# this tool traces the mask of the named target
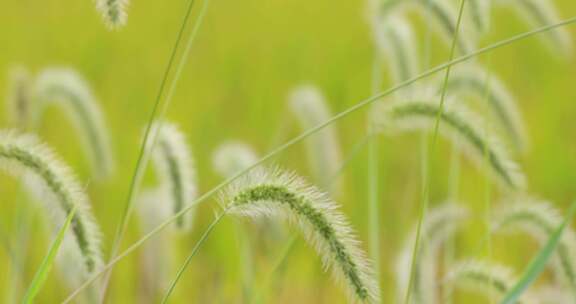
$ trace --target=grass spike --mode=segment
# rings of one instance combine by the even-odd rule
[[[196,185],[196,176],[193,162],[191,158],[191,152],[186,142],[186,138],[177,125],[167,122],[153,124],[153,128],[159,128],[158,142],[153,152],[153,162],[160,181],[160,187],[165,189],[163,191],[167,196],[168,200],[171,204],[172,211],[173,215],[178,213],[194,200],[197,192]],[[178,229],[186,231],[191,227],[192,217],[192,213],[188,213],[186,217],[180,217],[175,224]]]
[[[416,75],[419,70],[418,58],[416,42],[411,27],[403,17],[394,15],[383,17],[378,25],[381,29],[377,31],[376,43],[380,51],[385,52],[388,63],[391,67],[392,77],[395,83],[400,83],[409,79]]]
[[[307,139],[306,144],[309,160],[313,174],[317,183],[326,188],[331,182],[330,178],[335,175],[341,162],[341,153],[335,127],[330,126]],[[302,129],[305,130],[320,124],[330,118],[331,114],[329,110],[327,102],[319,89],[311,85],[305,85],[294,88],[289,98],[291,109],[297,118]],[[333,189],[338,189],[338,183],[335,181]]]
[[[213,166],[216,173],[225,178],[233,176],[255,164],[258,160],[256,152],[248,145],[240,141],[229,141],[220,145],[215,151],[213,155]]]
[[[317,189],[307,185],[295,175],[277,170],[267,170],[261,169],[253,171],[240,180],[232,184],[221,195],[220,200],[229,214],[252,217],[263,216],[277,216],[288,219],[292,223],[299,227],[307,240],[316,250],[321,257],[325,268],[331,269],[335,279],[346,287],[350,297],[353,301],[371,303],[378,302],[379,296],[373,273],[368,261],[360,248],[352,230],[344,217],[337,209],[337,205],[328,196]]]
[[[528,145],[528,141],[524,123],[520,112],[516,104],[515,99],[502,81],[492,74],[493,72],[485,70],[479,66],[475,65],[468,65],[456,68],[453,75],[449,80],[448,85],[449,93],[464,96],[473,96],[480,100],[488,102],[490,110],[498,120],[510,140],[515,148],[520,151],[525,151]],[[486,83],[486,75],[491,75],[488,85]]]
[[[509,1],[508,6],[515,11],[528,23],[533,26],[541,26],[558,22],[560,18],[552,0],[516,0],[514,1]],[[551,51],[569,57],[572,53],[573,47],[569,31],[563,28],[558,28],[548,32],[548,34],[541,37],[549,43],[545,43]]]
[[[481,33],[487,33],[489,28],[490,18],[491,0],[470,0],[467,7],[469,14],[473,24],[474,24],[476,29]]]
[[[29,71],[25,68],[21,66],[12,68],[9,74],[9,80],[7,102],[7,111],[8,116],[7,118],[11,125],[22,130],[28,130],[31,125],[33,103],[33,83]]]
[[[9,173],[18,177],[22,175],[25,179],[27,185],[38,200],[45,202],[48,209],[54,211],[55,223],[62,223],[67,214],[76,208],[76,213],[73,217],[71,227],[76,248],[83,265],[78,265],[74,268],[87,275],[95,272],[101,267],[100,231],[91,212],[88,198],[82,188],[72,174],[69,168],[55,156],[51,149],[37,141],[35,137],[28,135],[19,135],[12,131],[0,131],[0,168]]]
[[[437,264],[440,246],[454,235],[456,231],[468,214],[468,210],[460,205],[453,203],[445,203],[429,211],[422,228],[423,233],[421,237],[422,245],[418,249],[416,267],[412,291],[411,303],[421,303],[432,304],[437,302],[437,296],[436,291],[438,287],[436,282]],[[407,240],[397,260],[396,269],[397,294],[399,301],[406,294],[408,285],[413,248],[416,236],[416,229],[413,230]]]
[[[507,202],[507,206],[503,207],[493,224],[495,230],[508,232],[521,231],[533,236],[542,243],[545,243],[562,223],[563,219],[559,211],[552,207],[550,203],[527,197],[518,197],[513,199],[513,206]],[[573,291],[573,295],[576,296],[576,266],[573,258],[576,253],[576,235],[572,229],[566,228],[563,233],[559,243],[558,243],[552,265],[556,277]]]
[[[126,24],[127,20],[127,16],[126,9],[129,3],[129,0],[96,0],[96,8],[100,13],[107,27],[112,30],[121,28]]]
[[[501,298],[513,287],[516,280],[512,272],[508,267],[483,261],[473,260],[468,260],[457,264],[451,267],[452,271],[447,274],[444,284],[450,284],[463,289],[486,295],[486,298],[493,299]],[[526,297],[517,302],[520,304],[530,304]]]
[[[456,32],[458,14],[449,1],[441,0],[409,0],[405,1],[391,0],[381,7],[385,19],[389,14],[409,10],[415,10],[420,14],[429,16],[425,20],[431,20],[433,24],[429,25],[444,37],[444,42],[449,45],[456,36],[456,43],[458,51],[462,54],[469,54],[475,47],[473,40],[469,38],[474,36],[472,32],[468,31],[466,27],[461,27],[461,30],[465,32],[457,35]]]
[[[59,67],[45,69],[38,77],[35,86],[35,98],[37,103],[34,112],[33,122],[36,126],[40,118],[45,109],[49,104],[54,102],[62,108],[68,115],[77,127],[85,151],[91,163],[93,169],[97,177],[104,178],[111,176],[114,170],[114,162],[108,130],[101,110],[96,99],[93,95],[87,83],[74,69]]]
[[[448,102],[445,106],[439,117],[441,121],[440,132],[450,138],[457,138],[468,155],[477,163],[478,167],[482,168],[482,162],[485,152],[494,177],[509,189],[515,190],[524,188],[525,184],[524,177],[519,170],[517,165],[510,159],[497,138],[491,137],[481,128],[482,122],[463,107],[454,105],[453,102]],[[382,131],[406,131],[431,128],[434,121],[439,112],[439,105],[432,101],[411,100],[381,104],[380,108],[375,109],[380,117],[379,124]]]

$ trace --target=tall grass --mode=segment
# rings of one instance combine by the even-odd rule
[[[334,122],[371,104],[380,99],[424,78],[449,67],[471,59],[485,53],[491,52],[496,49],[550,30],[561,26],[565,26],[576,22],[576,18],[570,18],[560,22],[546,26],[541,27],[500,41],[459,57],[448,62],[439,65],[418,75],[411,79],[362,101],[330,118],[330,119],[314,127],[284,143],[263,156],[257,163],[223,182],[218,185],[197,198],[191,205],[184,209],[179,213],[171,217],[131,245],[124,251],[111,260],[108,264],[104,266],[102,271],[93,275],[90,279],[85,282],[63,302],[68,303],[78,295],[83,290],[95,281],[101,275],[111,268],[118,262],[134,251],[147,241],[150,237],[161,231],[171,224],[175,219],[181,216],[216,193],[221,189],[250,170],[277,155],[281,152]]]

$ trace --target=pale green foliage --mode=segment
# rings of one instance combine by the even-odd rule
[[[463,107],[452,104],[455,102],[448,102],[439,116],[440,122],[440,132],[450,138],[459,142],[468,156],[474,160],[481,169],[485,169],[484,158],[488,160],[488,166],[494,177],[507,187],[513,189],[519,189],[524,187],[524,178],[517,166],[509,157],[502,148],[499,140],[485,131],[482,122]],[[422,129],[427,130],[431,129],[439,113],[439,102],[415,100],[383,103],[374,112],[376,122],[379,128],[384,131],[406,131]]]
[[[450,284],[463,289],[476,292],[484,295],[488,299],[492,299],[499,300],[509,289],[513,287],[516,280],[510,269],[504,266],[481,261],[472,260],[462,262],[456,265],[452,266],[452,271],[447,274],[446,280],[445,284]],[[519,300],[519,304],[523,304],[530,303],[527,296]]]
[[[175,214],[179,212],[194,200],[196,196],[196,179],[195,168],[191,156],[191,152],[188,146],[184,135],[175,124],[166,122],[153,124],[153,128],[158,128],[158,141],[153,152],[153,160],[159,180],[159,187],[164,189],[161,191],[166,194],[166,199],[171,205],[172,213]],[[180,217],[176,222],[176,226],[180,229],[187,230],[191,227],[193,213],[189,212],[184,216]]]
[[[338,171],[341,161],[340,147],[335,127],[331,125],[311,136],[306,141],[306,147],[311,168],[314,177],[318,184],[326,188],[330,184],[334,185],[334,189],[338,189],[338,183],[333,181],[334,176]],[[319,89],[313,86],[306,85],[295,88],[290,95],[289,100],[291,109],[299,121],[302,130],[307,130],[327,121],[332,116],[329,110],[327,102]]]
[[[464,207],[458,205],[454,203],[446,203],[430,210],[426,217],[421,230],[421,245],[416,256],[414,275],[414,284],[411,290],[412,294],[411,303],[423,303],[430,304],[437,303],[438,298],[436,292],[438,288],[437,276],[439,252],[441,247],[444,242],[453,237],[459,227],[467,216],[468,210]],[[396,267],[397,299],[402,299],[406,294],[406,290],[408,286],[412,256],[416,237],[416,228],[410,234],[405,243],[400,255],[397,260]]]
[[[512,202],[508,201],[499,213],[493,224],[496,231],[522,231],[533,236],[541,242],[545,243],[562,223],[563,219],[559,211],[552,207],[550,203],[537,200],[529,197],[522,196],[512,198]],[[566,228],[556,248],[556,253],[552,265],[557,278],[562,282],[570,287],[572,291],[576,291],[576,266],[574,263],[574,257],[576,254],[576,235],[572,229]]]
[[[373,272],[364,253],[358,246],[358,242],[353,236],[353,232],[343,215],[337,209],[337,205],[325,194],[313,187],[308,186],[300,179],[294,175],[281,172],[277,170],[269,171],[263,169],[255,170],[240,180],[231,185],[221,196],[221,201],[227,213],[250,217],[265,216],[276,216],[287,219],[301,229],[306,239],[316,250],[321,257],[326,268],[331,269],[336,280],[344,285],[353,301],[366,302],[370,303],[378,301],[379,296]]]
[[[86,81],[73,69],[65,68],[49,68],[42,71],[38,77],[35,86],[35,102],[33,110],[33,124],[37,125],[43,113],[48,105],[54,102],[66,112],[75,125],[84,149],[89,158],[96,176],[102,178],[109,177],[114,171],[114,163],[108,129],[105,124],[102,112]]]
[[[128,5],[128,0],[95,0],[97,9],[100,13],[106,25],[111,29],[116,29],[121,27],[126,24],[127,18],[126,9]]]
[[[78,256],[83,263],[76,264],[74,268],[78,273],[83,274],[95,272],[101,264],[100,232],[91,212],[88,198],[81,186],[71,173],[69,168],[57,158],[49,148],[39,143],[33,136],[21,135],[8,131],[1,131],[0,136],[0,168],[17,177],[24,177],[30,191],[37,199],[46,203],[48,213],[53,215],[56,226],[60,225],[68,213],[76,206],[76,214],[73,216],[71,230],[76,248],[75,252],[79,252]]]

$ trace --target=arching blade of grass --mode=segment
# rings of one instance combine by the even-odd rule
[[[308,137],[334,122],[371,104],[378,100],[431,75],[450,67],[466,61],[499,48],[513,43],[556,28],[576,23],[576,17],[572,17],[557,23],[545,26],[519,34],[492,44],[465,55],[439,65],[424,72],[413,78],[370,97],[337,114],[325,122],[295,137],[274,149],[265,155],[257,162],[250,167],[229,178],[203,194],[178,213],[172,216],[135,242],[124,251],[111,260],[98,272],[93,275],[66,298],[62,303],[69,303],[73,299],[83,290],[99,278],[105,272],[112,268],[118,262],[130,254],[138,248],[150,238],[167,227],[180,217],[197,206],[199,204],[218,192],[219,190],[228,185],[254,168],[271,159],[293,145],[302,141]]]
[[[78,205],[74,205],[73,209],[69,213],[64,223],[58,232],[55,239],[51,245],[46,256],[44,258],[23,298],[22,303],[27,303],[25,304],[33,303],[35,296],[37,295],[47,278],[47,276],[52,267],[54,261],[56,257],[66,233],[72,221],[76,212],[77,206]]]
[[[422,225],[426,216],[429,203],[429,194],[431,186],[431,179],[428,177],[432,176],[431,169],[429,167],[426,173],[427,177],[424,185],[421,204],[420,205],[419,215],[413,251],[408,284],[404,303],[409,304],[411,297],[411,289],[413,285],[417,255],[419,251],[421,232]],[[434,153],[440,124],[443,107],[445,102],[448,82],[450,75],[451,67],[447,67],[445,73],[443,86],[440,99],[439,110],[436,117],[432,136],[432,140],[429,152]],[[458,15],[453,39],[449,56],[449,61],[452,61],[454,57],[458,39],[462,19],[462,15],[466,0],[460,0]]]
[[[516,284],[506,295],[500,303],[503,304],[512,304],[516,303],[525,290],[533,283],[542,272],[553,254],[561,238],[563,231],[569,224],[576,210],[576,201],[574,201],[571,206],[563,222],[554,232],[550,237],[544,247],[536,255],[529,265],[524,274]]]

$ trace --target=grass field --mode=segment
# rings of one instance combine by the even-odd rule
[[[289,97],[293,89],[302,84],[312,84],[323,92],[332,116],[374,95],[372,86],[375,49],[365,1],[290,0],[260,1],[195,0],[191,18],[183,34],[188,37],[205,1],[210,2],[164,118],[178,125],[186,136],[196,168],[198,194],[206,193],[224,179],[214,171],[213,152],[225,141],[239,140],[251,146],[259,157],[303,132],[290,108]],[[109,132],[116,170],[109,179],[95,179],[75,126],[59,107],[48,107],[34,133],[70,166],[90,199],[95,218],[102,232],[103,261],[109,260],[140,150],[143,135],[189,1],[133,1],[128,8],[128,24],[117,30],[107,30],[91,1],[27,0],[5,2],[0,13],[0,96],[9,96],[10,71],[16,66],[25,66],[34,76],[49,67],[70,66],[86,79],[102,110]],[[430,209],[443,203],[453,192],[455,182],[451,179],[453,142],[440,136],[437,145],[427,153],[429,162],[422,163],[421,137],[417,131],[395,135],[381,134],[370,140],[378,146],[376,161],[370,158],[366,138],[368,106],[332,123],[343,159],[347,161],[333,196],[360,241],[359,247],[370,255],[369,172],[378,172],[377,187],[380,225],[377,235],[380,244],[378,278],[382,303],[404,303],[403,295],[397,295],[396,260],[418,221],[423,189],[428,185]],[[263,222],[225,216],[198,250],[169,299],[173,303],[347,303],[346,291],[322,267],[322,261],[294,227],[275,219]],[[495,74],[512,93],[523,118],[530,145],[524,153],[509,152],[527,178],[526,194],[548,201],[564,216],[576,196],[576,89],[576,23],[563,27],[570,34],[572,49],[558,50],[539,34],[484,53],[474,60]],[[508,205],[511,194],[488,177],[463,155],[457,157],[461,167],[457,182],[457,203],[470,209],[470,215],[451,241],[439,250],[437,281],[451,269],[444,264],[469,258],[481,258],[509,266],[519,278],[543,244],[521,234],[494,234],[486,247],[487,223],[486,212]],[[20,179],[0,173],[0,300],[7,303],[20,302],[63,220],[56,227],[21,184]],[[156,292],[141,285],[146,274],[141,247],[114,266],[107,294],[107,303],[159,303],[167,284],[221,208],[215,195],[198,204],[190,231],[171,235],[170,246],[171,261],[161,289]],[[429,57],[428,69],[449,60],[450,46],[433,29],[427,50],[428,19],[410,10],[405,16],[413,25],[422,64]],[[494,4],[488,31],[477,43],[480,48],[536,27],[522,21],[512,8]],[[265,163],[292,171],[323,190],[307,160],[306,142],[297,142]],[[67,284],[60,264],[54,266],[36,299],[38,303],[60,303],[74,290]],[[498,303],[499,296],[481,297],[476,293],[458,289],[451,298],[452,303]],[[119,248],[125,249],[143,235],[139,225],[142,220],[135,211]],[[576,1],[552,0],[562,20],[576,16]],[[394,63],[383,57],[381,91],[394,85],[389,69]],[[530,289],[555,283],[554,271],[547,268]],[[139,189],[152,188],[158,181],[153,167],[149,166]],[[1,129],[12,129],[6,107],[1,107]],[[287,245],[290,250],[277,271],[273,272]],[[430,171],[429,184],[422,182],[423,167]],[[457,11],[459,1],[437,0],[451,3]],[[442,80],[443,71],[431,76]],[[172,71],[167,84],[175,80]]]

